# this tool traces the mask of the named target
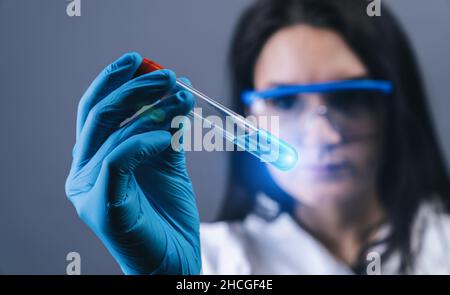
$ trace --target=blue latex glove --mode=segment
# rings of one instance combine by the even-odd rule
[[[175,87],[175,74],[169,70],[161,70],[132,79],[134,74],[143,59],[136,53],[130,53],[123,56],[104,70],[94,81],[83,96],[79,104],[77,120],[76,143],[73,152],[73,162],[66,183],[66,194],[75,207],[80,217],[102,241],[126,274],[199,274],[201,267],[199,232],[199,218],[192,186],[186,171],[184,153],[173,150],[171,144],[170,121],[174,116],[187,114],[193,105],[194,100],[191,94]],[[158,111],[148,110],[135,120],[120,128],[120,123],[131,116],[142,107],[162,98],[166,94],[171,94],[159,104]]]

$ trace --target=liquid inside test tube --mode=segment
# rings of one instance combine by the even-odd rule
[[[250,122],[241,116],[222,105],[201,92],[180,80],[177,79],[176,83],[178,87],[182,88],[194,95],[196,103],[195,107],[202,110],[201,115],[192,110],[190,114],[195,119],[199,119],[208,126],[229,142],[237,146],[239,150],[245,151],[250,153],[258,158],[263,162],[269,163],[281,170],[286,171],[291,169],[296,165],[298,158],[296,150],[287,143],[263,129],[257,128]],[[150,60],[144,58],[140,67],[134,76],[136,76],[164,68],[162,66]],[[221,120],[222,124],[209,120],[213,116]],[[231,125],[233,127],[231,131],[227,127]]]
[[[298,158],[296,150],[289,145],[278,138],[265,131],[260,130],[253,133],[242,136],[235,137],[234,143],[241,148],[262,160],[264,162],[270,163],[279,169],[285,171],[292,169],[297,162]]]

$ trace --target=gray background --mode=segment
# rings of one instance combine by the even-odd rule
[[[190,78],[195,85],[226,105],[230,103],[226,67],[226,54],[231,33],[238,16],[250,0],[154,0],[150,1],[82,0],[82,16],[69,18],[65,12],[68,1],[60,0],[26,1],[22,0],[0,0],[0,95],[1,99],[0,132],[0,273],[21,274],[64,274],[66,265],[65,257],[68,252],[77,250],[81,255],[82,274],[121,272],[100,242],[79,219],[64,193],[64,184],[71,161],[71,149],[74,143],[76,108],[79,98],[90,82],[103,67],[127,51],[137,51]],[[424,74],[442,144],[449,160],[450,156],[449,111],[450,69],[450,3],[445,0],[386,0],[399,16],[414,42]],[[201,217],[205,221],[213,219],[218,210],[225,187],[224,177],[227,167],[226,153],[191,152],[187,154],[189,171],[196,189]]]

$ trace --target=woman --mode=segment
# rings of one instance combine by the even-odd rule
[[[136,54],[123,57],[99,76],[80,102],[74,160],[66,186],[67,193],[81,217],[101,239],[126,273],[178,273],[265,274],[438,273],[450,273],[450,258],[446,247],[450,240],[450,220],[448,216],[450,184],[429,116],[417,67],[407,39],[386,7],[380,17],[371,18],[366,15],[366,1],[291,0],[287,1],[261,0],[251,6],[241,18],[232,44],[231,57],[234,97],[241,98],[235,105],[242,115],[277,116],[280,120],[280,136],[296,148],[300,156],[299,164],[289,172],[281,172],[244,153],[233,153],[229,188],[219,222],[202,225],[199,235],[198,215],[190,182],[185,170],[183,153],[170,149],[169,119],[178,114],[185,114],[192,106],[192,96],[174,87],[174,74],[169,71],[159,71],[132,79],[142,59]],[[131,124],[120,129],[121,122],[142,106],[144,98],[157,99],[168,91],[173,94],[161,107],[166,115],[160,121],[152,110]]]

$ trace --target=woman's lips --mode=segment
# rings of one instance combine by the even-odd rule
[[[349,170],[349,166],[348,164],[343,162],[344,163],[322,164],[315,164],[305,165],[304,168],[305,172],[313,176],[322,178],[333,177],[338,176],[345,172]]]

